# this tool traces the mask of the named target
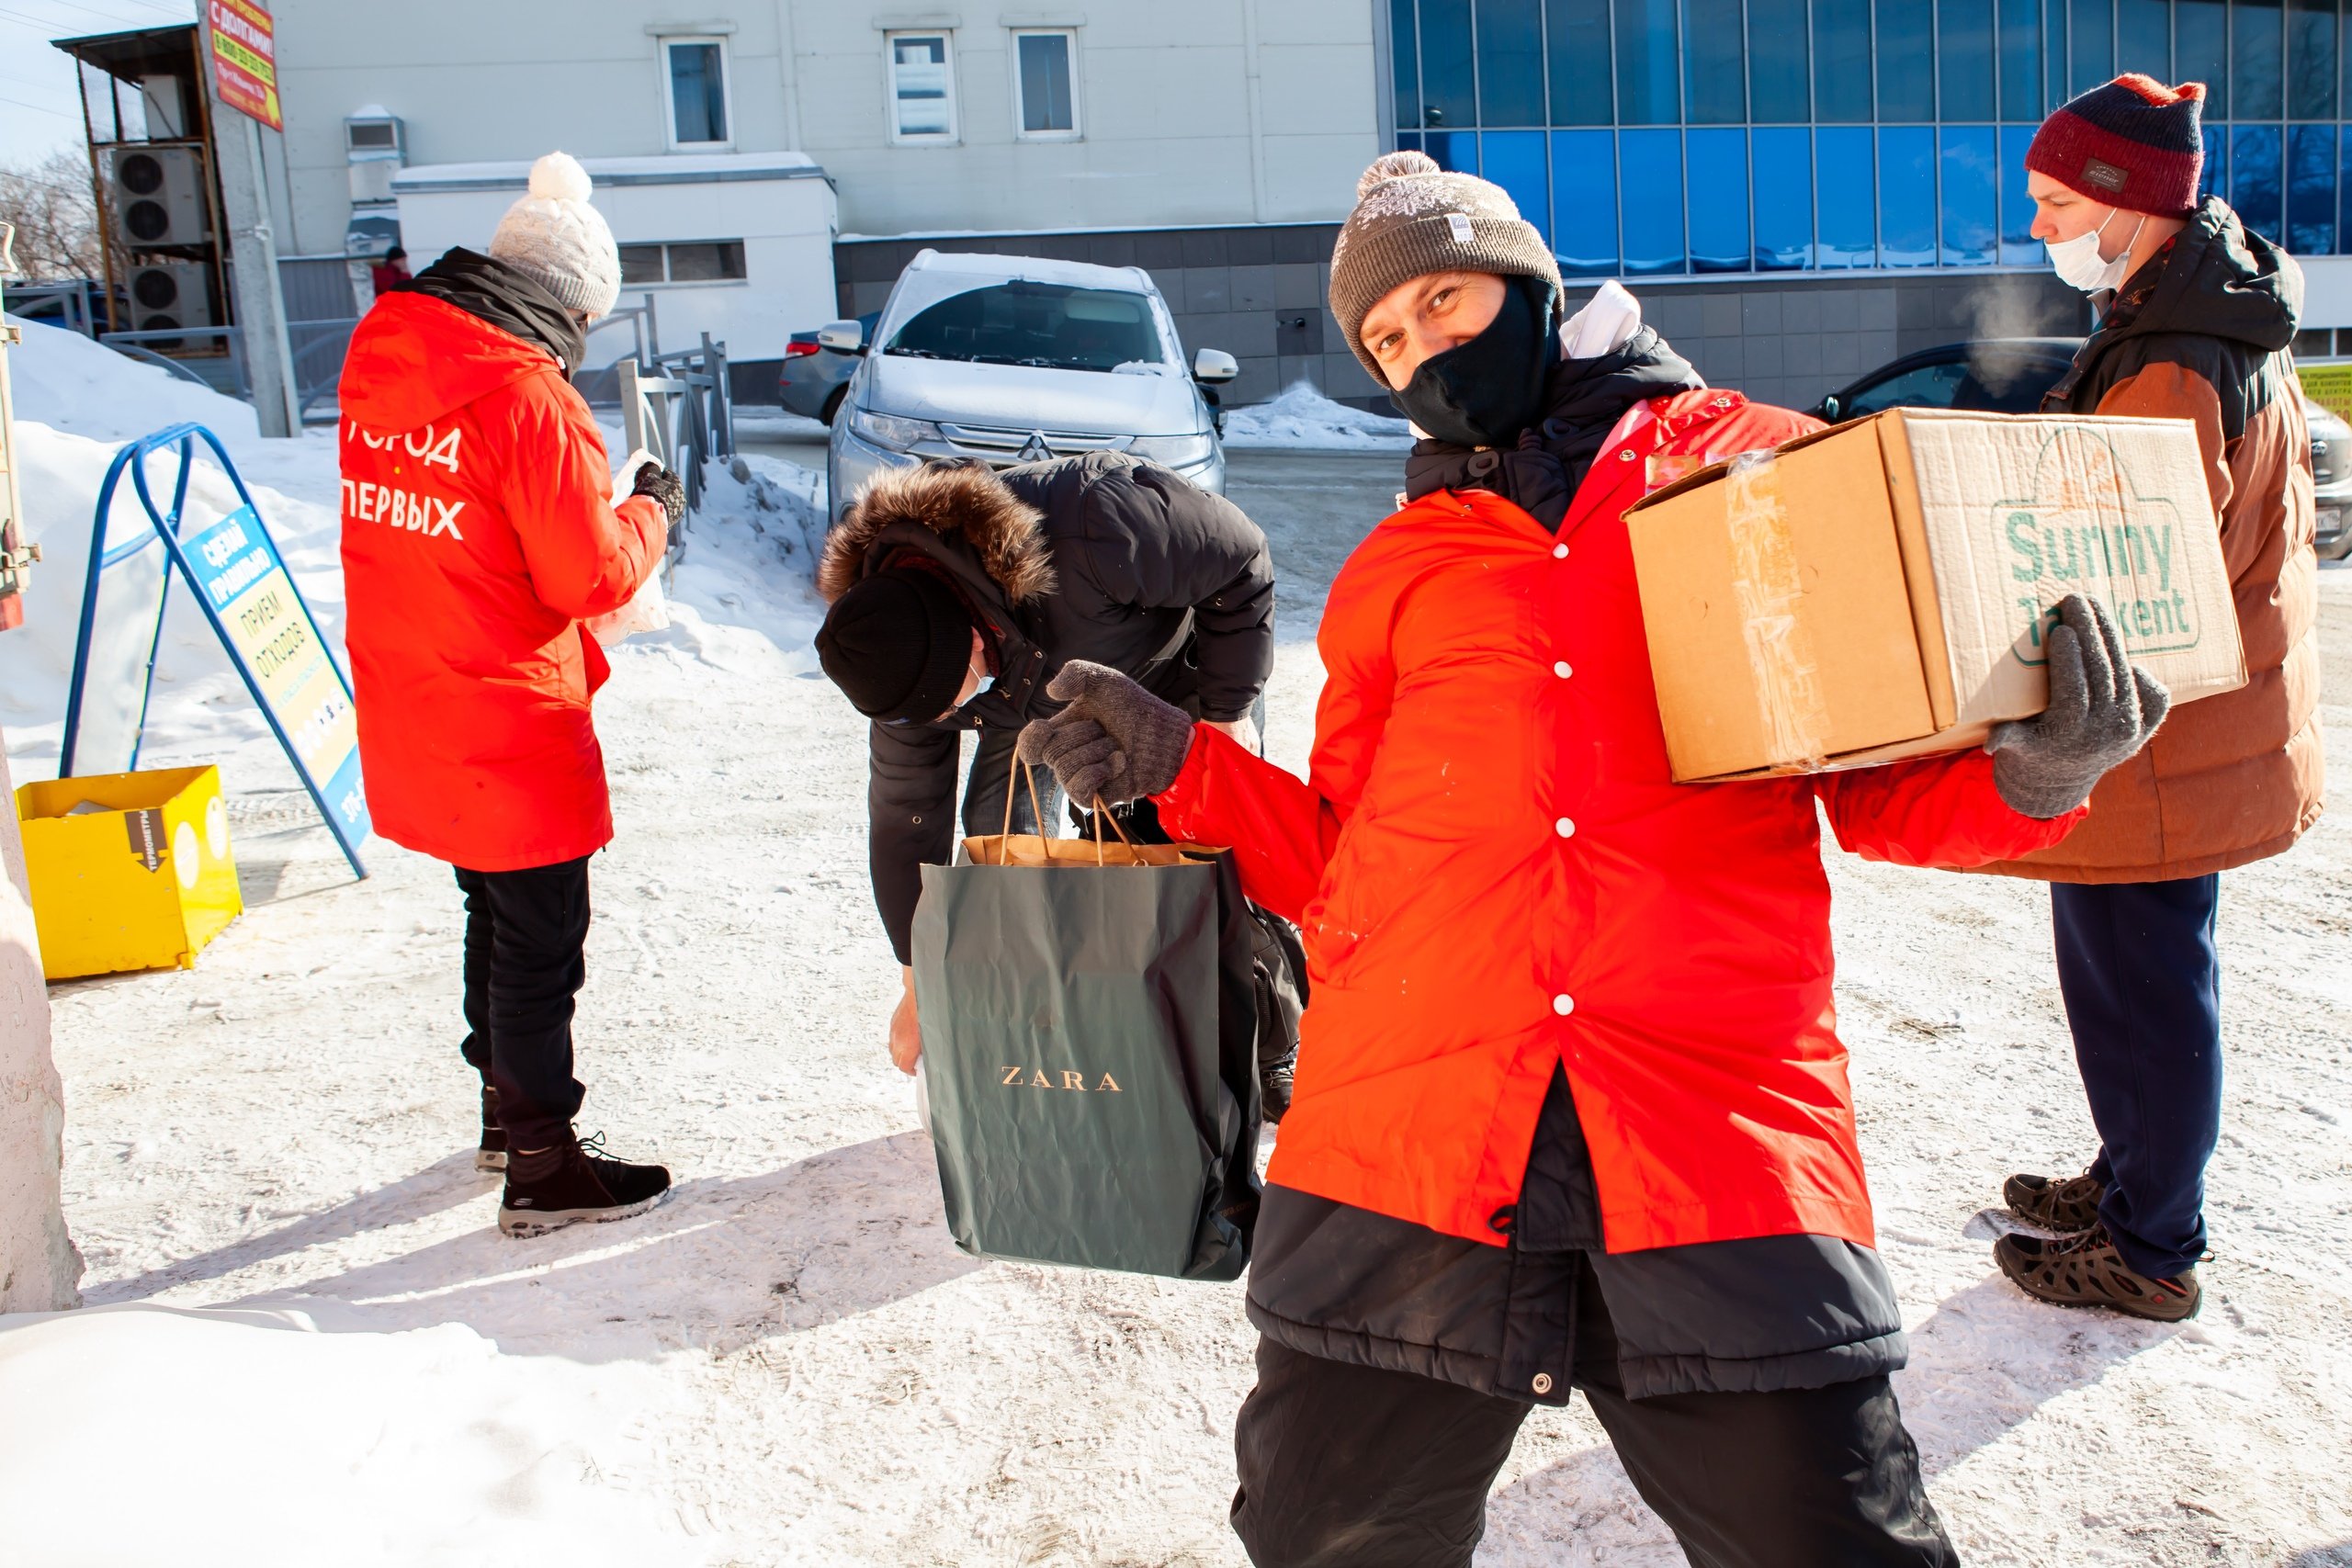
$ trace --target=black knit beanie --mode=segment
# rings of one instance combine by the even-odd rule
[[[822,669],[862,715],[881,722],[934,720],[954,708],[970,661],[973,622],[962,601],[947,584],[929,572],[886,570],[856,582],[831,605],[815,640]]]

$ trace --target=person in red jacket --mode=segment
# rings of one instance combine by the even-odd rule
[[[1975,751],[1871,769],[1712,785],[1671,783],[1622,512],[1693,463],[1781,443],[1815,423],[1703,385],[1614,284],[1563,325],[1552,254],[1498,187],[1404,152],[1374,164],[1333,254],[1330,305],[1347,340],[1419,426],[1401,507],[1362,543],[1332,588],[1317,641],[1326,671],[1309,777],[1291,776],[1103,669],[1072,663],[1048,687],[1067,706],[1022,736],[1075,797],[1150,798],[1176,837],[1233,847],[1250,898],[1301,923],[1313,983],[1294,1089],[1254,1237],[1247,1310],[1260,1335],[1257,1383],[1238,1417],[1235,1528],[1261,1568],[1441,1568],[1471,1561],[1490,1486],[1531,1407],[1583,1389],[1634,1481],[1698,1565],[1951,1564],[1888,1379],[1906,1354],[1894,1291],[1877,1252],[1834,1007],[1829,910],[1816,809],[1852,852],[1908,864],[1970,867],[2063,839],[2099,774],[2143,745],[2165,707],[2097,605],[2073,598],[2051,640],[2052,708]]]
[[[582,364],[586,323],[611,309],[618,291],[618,254],[578,163],[559,152],[541,159],[482,255],[460,247],[381,297],[354,333],[340,381],[343,556],[362,769],[376,831],[452,865],[466,902],[463,1055],[482,1077],[481,1167],[506,1172],[500,1226],[517,1235],[644,1212],[670,1187],[665,1168],[607,1159],[571,1127],[584,1091],[572,1074],[571,1023],[590,915],[588,858],[613,838],[613,823],[589,705],[609,667],[582,622],[625,605],[658,567],[684,499],[677,476],[647,463],[616,508],[603,438],[571,378]]]

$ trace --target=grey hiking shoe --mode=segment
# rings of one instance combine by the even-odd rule
[[[1994,1244],[1995,1259],[2005,1274],[2027,1294],[2052,1304],[2102,1307],[2160,1322],[2177,1322],[2196,1315],[2201,1303],[2201,1290],[2193,1266],[2173,1280],[2157,1280],[2138,1274],[2125,1264],[2102,1224],[2082,1233],[2052,1240],[2013,1234],[2002,1236]]]
[[[2022,1173],[2010,1176],[2003,1185],[2003,1199],[2009,1212],[2020,1220],[2038,1228],[2063,1235],[2087,1230],[2098,1224],[2103,1185],[2086,1173],[2074,1178],[2057,1178]]]

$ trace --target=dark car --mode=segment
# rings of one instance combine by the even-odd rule
[[[829,348],[819,343],[820,333],[814,329],[790,334],[779,377],[780,400],[787,411],[831,424],[840,405],[843,389],[860,357],[856,352]],[[857,318],[869,340],[880,313],[876,311]]]
[[[2007,413],[2038,412],[2043,395],[2065,374],[2081,340],[2070,338],[2010,338],[1964,341],[1921,351],[1893,361],[1824,399],[1812,412],[1815,417],[1832,423],[1904,407],[1946,408]],[[2352,557],[2352,425],[2305,398],[2316,488],[2316,547],[2324,559]]]

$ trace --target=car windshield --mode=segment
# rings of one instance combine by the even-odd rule
[[[959,292],[923,308],[897,329],[882,352],[890,355],[1111,373],[1120,366],[1164,364],[1161,339],[1147,295],[1017,279]]]

